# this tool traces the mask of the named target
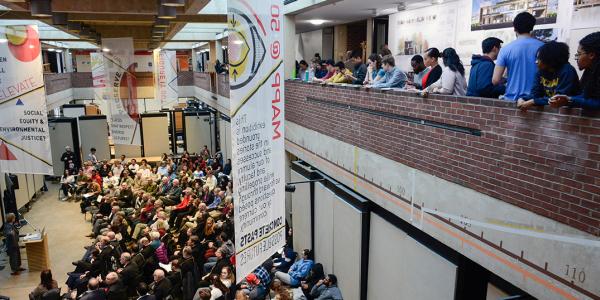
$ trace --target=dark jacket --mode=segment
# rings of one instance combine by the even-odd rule
[[[110,286],[106,288],[107,300],[127,300],[127,291],[121,280],[119,278],[119,280]]]
[[[352,82],[354,84],[358,84],[362,85],[365,79],[367,72],[367,67],[365,64],[361,63],[362,64],[355,65],[352,76],[356,78],[357,79]]]
[[[562,95],[573,96],[580,93],[579,80],[576,70],[569,63],[565,63],[558,72],[547,72],[539,70],[536,74],[533,88],[530,94],[522,98],[527,99],[533,99],[535,104],[541,106],[548,105],[548,99],[555,95]]]
[[[431,69],[428,74],[424,75],[428,78],[427,79],[424,86],[422,86],[423,89],[427,88],[429,86],[437,81],[438,81],[442,74],[442,69],[440,65],[437,65],[437,66]]]
[[[505,93],[506,87],[505,85],[493,85],[492,80],[495,64],[493,60],[487,56],[477,55],[472,56],[470,75],[468,84],[467,95],[468,96],[491,98],[497,98]]]
[[[168,278],[164,278],[164,279],[157,283],[153,283],[152,285],[152,289],[153,293],[157,300],[162,300],[166,298],[169,294],[172,288],[172,284]]]
[[[98,290],[89,291],[89,290],[84,292],[79,300],[103,300],[107,299],[106,296],[106,295],[103,289],[96,289]]]
[[[135,289],[138,283],[139,268],[138,267],[135,263],[131,262],[124,267],[123,268],[119,274],[121,280],[123,284],[126,288],[128,292],[129,296],[135,293]]]

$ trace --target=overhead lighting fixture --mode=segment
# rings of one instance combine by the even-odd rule
[[[102,51],[105,52],[110,52],[110,49],[107,48],[103,48]]]
[[[185,0],[163,0],[161,1],[163,6],[181,7],[185,6]]]
[[[327,22],[326,20],[317,19],[313,19],[308,21],[309,23],[316,26],[321,25]]]
[[[158,18],[161,19],[175,19],[176,17],[176,7],[172,6],[169,6],[159,5],[158,10]]]
[[[47,50],[47,51],[52,52],[56,51],[54,50],[56,49],[50,48],[48,49]]]
[[[31,0],[30,5],[31,11],[31,15],[37,17],[48,17],[52,16],[51,0]]]
[[[58,49],[56,50],[55,51],[55,52],[60,53],[64,52],[62,51],[64,50]]]
[[[442,0],[432,0],[432,4],[441,4],[445,1]]]
[[[54,12],[52,16],[52,21],[53,25],[57,25],[64,26],[68,24],[68,13]]]

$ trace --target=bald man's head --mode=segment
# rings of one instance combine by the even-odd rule
[[[164,279],[165,275],[164,271],[161,269],[156,269],[153,274],[153,278],[155,282],[158,282]]]
[[[93,277],[94,278],[89,279],[88,284],[88,289],[90,290],[94,290],[98,289],[99,285],[99,283],[97,278]]]
[[[118,278],[118,274],[115,272],[111,272],[109,273],[108,273],[105,280],[108,285],[111,285],[117,282]]]
[[[108,231],[106,235],[107,236],[109,240],[114,240],[116,236],[115,232],[111,231]]]

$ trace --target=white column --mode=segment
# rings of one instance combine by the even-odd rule
[[[284,18],[284,38],[285,36],[284,45],[284,75],[286,79],[292,78],[293,72],[295,68],[295,56],[296,50],[295,39],[296,35],[295,22],[295,15],[285,15]]]

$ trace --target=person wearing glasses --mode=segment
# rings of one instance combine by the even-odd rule
[[[535,79],[533,88],[530,94],[518,99],[517,105],[523,112],[535,105],[540,106],[548,105],[549,99],[555,95],[560,94],[571,96],[576,95],[580,93],[579,84],[579,79],[575,69],[568,61],[569,55],[569,48],[567,44],[559,42],[549,42],[539,48],[536,61],[538,68]]]
[[[580,40],[578,50],[575,56],[577,63],[579,69],[584,71],[580,84],[582,92],[575,96],[571,96],[560,94],[553,96],[549,101],[550,106],[556,108],[564,106],[580,107],[590,109],[600,109],[600,32],[595,32],[586,36]]]

